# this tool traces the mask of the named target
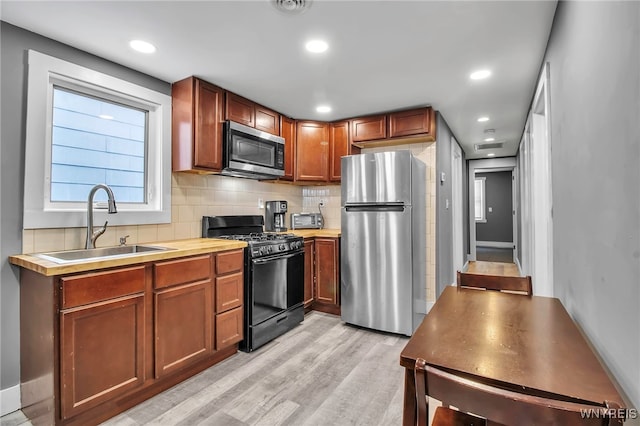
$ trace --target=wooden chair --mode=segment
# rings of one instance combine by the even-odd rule
[[[478,274],[472,273],[466,273],[458,271],[457,274],[457,283],[458,287],[465,287],[482,288],[487,290],[517,292],[530,296],[532,295],[532,283],[531,276],[522,277]]]
[[[444,402],[442,407],[436,408],[432,426],[456,425],[561,425],[565,426],[580,425],[622,425],[622,419],[613,419],[604,415],[603,409],[619,408],[606,403],[600,406],[575,403],[524,394],[487,385],[439,369],[425,364],[425,359],[417,358],[415,366],[415,384],[418,409],[418,426],[427,426],[428,418],[428,396]],[[594,413],[598,412],[599,416],[592,415],[588,418],[583,418],[585,412]],[[450,406],[458,407],[460,411],[448,407]],[[468,414],[462,410],[475,414]]]

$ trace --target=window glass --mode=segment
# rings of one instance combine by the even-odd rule
[[[479,178],[475,178],[474,184],[475,210],[475,221],[486,221],[485,208],[485,180],[484,176]]]
[[[90,190],[95,184],[104,183],[110,186],[119,203],[145,203],[145,165],[147,112],[57,87],[54,87],[53,106],[51,178],[51,202],[70,202],[85,201]],[[96,193],[96,200],[106,200],[106,193],[102,191]]]

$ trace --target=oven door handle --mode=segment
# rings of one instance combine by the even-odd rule
[[[266,257],[255,259],[252,260],[253,263],[262,264],[267,263],[274,260],[287,259],[288,259],[304,252],[302,251],[298,251],[285,255],[281,255],[277,254]]]

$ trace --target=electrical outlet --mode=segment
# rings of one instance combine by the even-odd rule
[[[264,202],[263,198],[258,198],[258,208],[262,209],[266,206],[264,206]]]

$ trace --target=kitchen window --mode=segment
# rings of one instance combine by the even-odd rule
[[[486,223],[486,200],[485,185],[486,177],[476,177],[474,181],[475,211],[475,221],[478,223]]]
[[[114,192],[119,214],[108,216],[111,225],[128,225],[170,222],[170,108],[171,100],[169,96],[126,81],[33,51],[29,51],[29,64],[26,141],[24,229],[85,226],[88,191],[97,183],[108,184]],[[97,209],[106,198],[102,190],[96,193]]]

